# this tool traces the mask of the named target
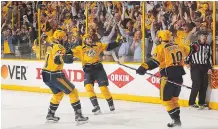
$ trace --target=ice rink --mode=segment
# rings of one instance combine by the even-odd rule
[[[1,90],[2,103],[1,118],[2,129],[167,129],[166,124],[171,121],[171,120],[162,105],[131,102],[119,101],[115,101],[116,112],[113,114],[109,113],[109,109],[105,100],[99,100],[99,103],[102,109],[103,115],[94,116],[91,112],[92,106],[88,98],[81,98],[81,102],[83,109],[84,115],[89,117],[89,123],[84,125],[76,126],[76,123],[74,121],[74,114],[73,110],[70,105],[68,96],[65,96],[58,109],[56,115],[61,118],[59,123],[45,123],[45,117],[47,113],[48,106],[51,94],[45,94],[26,92],[9,91]],[[186,108],[181,108],[181,113],[182,127],[179,129],[218,129],[218,110],[197,110]]]

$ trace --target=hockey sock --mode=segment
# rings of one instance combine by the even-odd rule
[[[113,98],[112,97],[110,92],[107,86],[100,86],[101,93],[102,93],[106,100],[109,99]]]
[[[113,106],[114,104],[113,105],[113,100],[110,92],[107,86],[101,86],[100,89],[102,93],[107,101],[109,106]]]
[[[176,108],[175,108],[172,110],[168,111],[169,114],[172,119],[177,120],[175,119],[180,119],[180,108],[178,107]]]
[[[70,99],[70,103],[74,103],[79,101],[79,99],[78,92],[76,88],[74,88],[69,95]]]
[[[165,101],[163,101],[163,105],[165,106],[167,111],[170,111],[176,108],[172,99],[171,100]]]
[[[64,93],[62,92],[60,92],[56,94],[53,94],[52,98],[51,98],[49,107],[48,112],[50,114],[54,114],[58,107],[60,102],[62,99],[64,95]]]
[[[110,99],[106,99],[108,103],[109,106],[113,106],[114,105],[112,97]]]
[[[178,104],[179,98],[177,97],[173,97],[172,100],[174,104],[174,106],[175,108],[180,107],[179,102]]]
[[[81,113],[81,106],[79,98],[77,89],[75,87],[72,92],[69,94],[70,100],[70,102],[76,114],[77,113]]]
[[[90,100],[93,106],[96,107],[94,106],[99,106],[98,101],[96,96],[94,96],[90,98]]]
[[[79,114],[77,113],[81,114],[81,105],[80,101],[78,101],[74,103],[71,103],[72,108],[73,107],[75,114]]]
[[[50,101],[52,104],[59,104],[62,99],[64,95],[64,93],[62,92],[58,92],[60,93],[54,94],[53,95]]]
[[[94,107],[99,105],[98,102],[96,95],[94,91],[93,85],[91,84],[86,84],[85,87],[86,91],[87,91],[91,102]]]
[[[50,102],[49,109],[48,110],[48,114],[55,114],[56,111],[59,105],[60,104],[54,104]]]
[[[85,88],[88,93],[89,98],[96,96],[95,91],[94,93],[94,88],[92,84],[87,84],[86,83]]]

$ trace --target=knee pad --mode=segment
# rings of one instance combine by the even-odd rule
[[[86,84],[85,87],[86,91],[88,92],[89,98],[96,96],[95,91],[94,93],[94,88],[92,84]]]
[[[107,86],[100,86],[101,93],[102,93],[105,98],[106,99],[110,99],[112,97],[110,92]]]
[[[170,111],[174,109],[175,108],[176,108],[173,101],[172,100],[172,99],[168,101],[163,101],[162,103],[166,108],[167,111]]]
[[[179,99],[178,97],[173,97],[172,100],[174,104],[175,107],[180,107],[179,102],[178,103]]]
[[[69,95],[70,99],[70,103],[74,103],[79,101],[79,99],[78,92],[76,88],[74,88],[72,92],[71,90],[71,93]]]
[[[62,99],[64,95],[64,93],[62,92],[60,92],[56,94],[53,94],[53,96],[50,102],[53,104],[59,104]]]

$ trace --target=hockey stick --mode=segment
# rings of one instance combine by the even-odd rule
[[[121,64],[119,61],[119,60],[116,55],[114,50],[110,51],[112,52],[112,56],[115,62],[120,65],[125,67],[136,71],[137,69],[131,67],[124,64]],[[191,87],[181,84],[168,80],[164,79],[168,82],[179,86],[188,88],[189,89],[193,89]],[[162,79],[162,78],[153,74],[149,73],[146,72],[145,74],[158,78]],[[119,29],[118,33],[122,36],[122,35],[120,31]]]
[[[114,51],[112,51],[112,56],[117,64],[123,66],[132,70],[136,70],[135,71],[138,69],[125,65],[126,64],[121,64],[117,58]],[[181,84],[168,80],[165,80],[168,82],[179,86],[188,88],[189,89],[193,89],[191,87]],[[162,78],[153,74],[149,73],[146,72],[145,74],[158,78],[162,79]]]
[[[168,80],[166,80],[167,82],[180,86],[185,87],[189,89],[193,89],[191,87],[181,84]],[[124,64],[122,64],[118,62],[118,64],[125,67],[133,70],[138,70],[136,69],[131,67]],[[153,74],[149,73],[146,72],[145,74],[158,78],[162,79],[162,78]]]

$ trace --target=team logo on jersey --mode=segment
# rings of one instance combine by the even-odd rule
[[[90,49],[85,52],[87,56],[92,57],[94,57],[96,55],[96,51],[94,49]]]
[[[130,82],[134,80],[134,78],[129,74],[121,68],[119,68],[113,72],[109,75],[108,74],[108,79],[114,83],[117,87],[121,88],[128,84]]]

